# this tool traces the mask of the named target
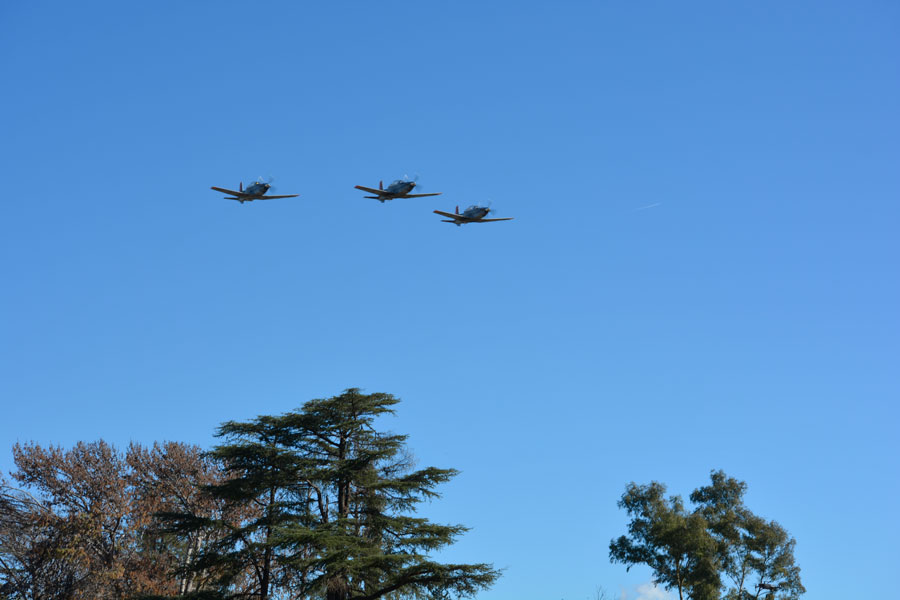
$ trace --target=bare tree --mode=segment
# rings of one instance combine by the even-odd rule
[[[179,566],[189,563],[204,541],[201,535],[188,539],[175,539],[160,531],[153,516],[159,511],[190,509],[199,514],[212,513],[216,508],[204,503],[197,485],[217,482],[221,475],[212,461],[204,458],[199,448],[177,443],[155,444],[150,450],[133,443],[124,454],[102,440],[90,443],[80,442],[71,449],[17,443],[13,450],[17,470],[11,474],[20,487],[15,488],[4,480],[0,489],[0,591],[9,599],[82,598],[119,600],[138,594],[169,594],[190,592],[198,587],[197,575],[176,575]]]

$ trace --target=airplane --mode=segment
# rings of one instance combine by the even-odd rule
[[[238,201],[241,203],[257,200],[265,200],[298,197],[300,195],[279,195],[265,196],[266,192],[270,189],[271,185],[268,183],[258,181],[248,186],[245,191],[241,182],[239,186],[239,191],[236,191],[212,186],[211,189],[222,193],[229,194],[234,197],[225,196],[225,199]]]
[[[455,213],[450,213],[436,210],[432,212],[450,218],[448,219],[443,219],[442,222],[454,223],[458,226],[469,223],[479,223],[500,221],[513,220],[513,218],[504,218],[486,219],[485,217],[491,212],[491,208],[474,205],[467,208],[460,214],[458,205]]]
[[[440,195],[441,193],[409,194],[417,185],[415,181],[399,179],[392,182],[386,189],[380,181],[378,189],[356,185],[355,188],[376,195],[363,197],[370,198],[376,199],[383,203],[388,200],[392,200],[396,198],[414,198]]]

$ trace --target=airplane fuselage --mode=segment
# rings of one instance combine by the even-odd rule
[[[382,196],[388,199],[396,197],[400,197],[410,193],[416,186],[415,182],[398,180],[393,182],[383,190]]]
[[[257,182],[252,184],[243,190],[243,193],[248,196],[261,197],[265,195],[269,188],[269,184],[261,183]]]
[[[490,211],[490,209],[486,207],[470,206],[461,213],[461,216],[467,219],[476,220],[482,219],[488,215]]]

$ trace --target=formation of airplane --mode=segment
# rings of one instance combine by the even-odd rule
[[[385,188],[382,181],[377,189],[357,185],[355,188],[373,195],[363,197],[379,200],[382,204],[386,201],[401,198],[416,198],[442,195],[439,193],[411,194],[417,184],[415,180],[403,179],[397,179]],[[245,188],[240,182],[238,191],[212,186],[212,190],[226,194],[224,199],[237,201],[241,203],[259,200],[267,200],[299,197],[299,194],[281,195],[266,195],[271,186],[268,182],[258,181]],[[445,217],[442,222],[452,223],[458,226],[470,223],[483,223],[513,220],[513,218],[485,218],[493,211],[488,207],[472,205],[460,213],[458,205],[453,213],[436,210],[432,212]]]

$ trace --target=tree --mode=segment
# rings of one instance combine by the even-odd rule
[[[203,454],[199,447],[173,442],[153,443],[152,449],[131,443],[126,454],[126,461],[129,467],[126,478],[134,500],[130,523],[141,530],[139,553],[143,562],[134,577],[140,585],[135,590],[158,593],[176,591],[180,594],[190,593],[206,583],[200,575],[184,569],[211,539],[202,530],[183,536],[170,535],[160,530],[157,513],[187,512],[202,517],[212,518],[222,514],[222,505],[200,492],[203,487],[223,482],[224,474],[214,459]]]
[[[412,460],[405,446],[406,436],[376,431],[375,418],[393,413],[398,400],[387,394],[365,394],[351,388],[339,396],[307,402],[301,410],[278,416],[261,416],[247,423],[226,422],[217,433],[226,440],[213,453],[224,462],[230,477],[226,483],[208,488],[207,493],[230,504],[252,503],[260,511],[253,518],[234,524],[193,519],[190,515],[169,516],[176,528],[211,527],[227,532],[196,560],[194,569],[216,568],[225,574],[214,590],[225,597],[325,598],[329,600],[373,600],[383,597],[421,596],[437,598],[466,597],[490,586],[500,574],[488,564],[440,564],[426,554],[452,543],[466,528],[459,525],[440,525],[410,515],[421,501],[439,497],[433,488],[457,475],[453,469],[412,469]],[[241,574],[251,572],[252,587],[240,588]]]
[[[68,597],[92,596],[98,598],[124,598],[129,588],[124,564],[131,560],[135,537],[127,522],[131,501],[122,476],[125,467],[123,457],[113,446],[100,441],[92,443],[80,442],[68,451],[58,447],[43,448],[35,444],[15,445],[13,449],[17,471],[11,475],[17,482],[34,490],[43,501],[28,507],[35,510],[32,518],[39,519],[39,511],[47,512],[42,518],[49,532],[45,543],[52,541],[46,555],[57,557],[61,580],[66,581],[65,592]]]
[[[298,518],[294,508],[299,488],[297,457],[295,446],[296,436],[282,417],[261,416],[251,422],[226,422],[219,427],[216,435],[227,441],[210,451],[209,456],[220,463],[225,473],[224,480],[203,488],[204,499],[222,508],[214,517],[190,511],[160,513],[159,517],[168,524],[164,529],[174,535],[205,538],[210,541],[193,557],[184,572],[204,581],[189,591],[216,593],[220,597],[251,597],[265,600],[270,597],[274,586],[290,584],[291,573],[282,568],[280,550],[274,539],[275,532]]]
[[[412,472],[412,460],[405,446],[407,436],[375,431],[373,423],[377,416],[394,413],[392,407],[400,401],[388,394],[363,394],[357,389],[350,389],[333,398],[308,402],[301,412],[288,417],[297,434],[304,459],[302,472],[309,494],[302,521],[281,533],[280,541],[294,551],[289,563],[306,575],[302,593],[323,593],[328,600],[373,600],[392,593],[407,595],[427,593],[436,596],[473,596],[478,590],[490,587],[500,573],[487,564],[443,564],[430,560],[424,552],[434,551],[450,544],[467,529],[460,525],[440,525],[410,515],[421,501],[440,497],[432,488],[455,477],[458,471],[431,467]]]
[[[716,556],[715,542],[707,530],[707,522],[701,515],[687,512],[680,497],[665,498],[666,489],[663,484],[654,481],[648,485],[629,484],[618,505],[626,510],[631,518],[628,528],[630,536],[622,536],[610,543],[610,561],[625,563],[629,568],[636,564],[646,564],[654,571],[654,583],[669,589],[677,589],[680,600],[684,598],[685,593],[694,600],[711,600],[716,598],[720,584],[715,562]]]
[[[60,526],[60,519],[39,499],[24,491],[15,489],[0,477],[0,597],[7,599],[41,600],[55,598],[65,599],[74,597],[78,584],[74,570],[65,558],[56,551],[61,545],[60,538],[65,536],[65,528]]]
[[[795,542],[779,524],[754,515],[742,502],[747,485],[718,471],[712,471],[710,485],[698,488],[689,497],[696,507],[688,513],[680,497],[665,498],[665,486],[656,482],[642,487],[631,483],[618,504],[630,514],[629,536],[622,536],[610,543],[610,560],[628,565],[645,564],[653,568],[655,582],[669,589],[678,588],[679,598],[708,599],[721,597],[727,600],[797,600],[804,591],[793,555]],[[729,582],[723,586],[722,575]]]
[[[80,442],[68,451],[58,447],[44,448],[36,444],[16,445],[13,449],[17,471],[11,474],[23,490],[0,481],[0,589],[6,598],[68,598],[125,599],[136,593],[174,593],[179,585],[171,576],[173,567],[183,560],[180,547],[155,533],[152,514],[161,508],[193,503],[197,493],[185,487],[184,482],[209,476],[216,478],[208,462],[201,459],[199,448],[173,443],[147,450],[133,443],[124,455],[103,440],[90,443]]]
[[[805,590],[800,581],[799,570],[794,561],[795,540],[776,521],[768,521],[753,514],[743,503],[743,496],[746,489],[745,483],[729,477],[723,471],[712,471],[710,485],[699,488],[690,495],[691,501],[698,505],[697,511],[708,520],[710,532],[716,540],[721,568],[731,582],[723,597],[729,600],[741,600],[758,599],[764,591],[768,592],[764,597],[781,600],[797,600]]]

